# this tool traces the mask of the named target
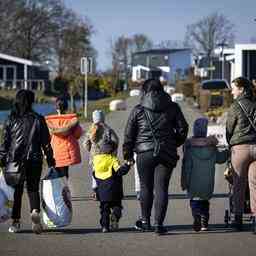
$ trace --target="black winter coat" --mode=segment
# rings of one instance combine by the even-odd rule
[[[178,159],[177,148],[184,143],[188,132],[188,125],[178,104],[171,101],[171,97],[163,91],[158,92],[152,91],[142,96],[140,104],[134,107],[134,108],[131,112],[126,125],[124,137],[123,152],[124,159],[126,160],[133,159],[133,152],[139,153],[154,150],[154,140],[150,126],[144,112],[146,110],[148,113],[154,132],[156,139],[160,142],[161,147],[168,155],[168,160],[174,167]]]
[[[229,110],[228,113],[226,125],[226,138],[229,145],[232,146],[239,144],[256,144],[256,132],[250,123],[244,112],[238,103],[239,100],[245,108],[247,112],[256,127],[256,101],[252,99],[251,95],[245,95],[240,96],[234,101]]]
[[[46,159],[49,166],[55,166],[55,161],[53,157],[53,151],[50,142],[51,140],[48,128],[46,123],[44,117],[34,112],[30,112],[19,118],[7,119],[4,125],[0,149],[0,162],[2,166],[6,166],[10,162],[19,162],[25,160],[26,158],[30,161],[40,163],[42,163],[43,158],[42,149],[46,157]],[[30,132],[33,125],[35,119],[36,121],[36,125],[34,134],[31,141],[31,145],[29,148],[29,153],[25,150],[29,147],[27,145]]]

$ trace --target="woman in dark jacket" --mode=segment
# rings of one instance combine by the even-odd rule
[[[30,203],[32,225],[32,229],[34,233],[38,234],[42,232],[42,226],[40,222],[40,207],[39,184],[42,170],[43,156],[42,151],[43,149],[49,167],[55,166],[55,161],[53,157],[53,153],[50,142],[50,135],[44,118],[32,110],[32,105],[34,101],[34,92],[27,90],[21,90],[17,92],[13,108],[9,117],[4,125],[2,139],[2,143],[0,147],[0,164],[5,168],[8,164],[13,163],[23,164],[24,168],[24,172],[17,184],[13,184],[15,189],[14,196],[14,202],[12,216],[13,222],[9,229],[9,232],[18,232],[20,228],[20,223],[22,199],[24,181],[26,181],[27,190]],[[30,145],[28,145],[31,130],[34,130],[31,140]]]
[[[231,162],[234,170],[233,199],[234,199],[233,203],[234,207],[235,219],[233,226],[236,230],[242,230],[242,215],[244,210],[245,192],[249,179],[250,197],[250,204],[252,213],[255,220],[256,212],[256,131],[253,126],[256,126],[256,102],[253,96],[253,88],[251,82],[247,79],[243,77],[240,77],[233,80],[231,85],[234,101],[229,110],[226,125],[226,138],[231,150]],[[256,233],[256,224],[253,225],[254,232]]]
[[[124,138],[123,151],[124,160],[133,161],[133,153],[137,152],[137,157],[136,161],[141,185],[141,200],[142,220],[136,222],[136,229],[151,230],[150,219],[153,202],[153,192],[155,189],[155,222],[156,226],[155,233],[163,233],[167,231],[163,226],[164,219],[166,214],[168,203],[168,193],[169,181],[173,170],[179,158],[177,154],[177,147],[183,144],[187,136],[188,129],[188,125],[178,104],[171,101],[171,97],[165,92],[159,80],[149,79],[142,86],[142,95],[140,103],[132,110],[126,125]]]

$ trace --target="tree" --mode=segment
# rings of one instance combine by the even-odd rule
[[[0,3],[0,14],[1,12],[0,19],[0,51],[8,54],[12,54],[15,53],[13,47],[13,46],[15,42],[15,38],[16,34],[15,34],[17,26],[16,22],[18,18],[19,18],[18,13],[23,7],[22,3],[18,2],[19,1],[5,0],[1,0]]]
[[[112,59],[113,75],[115,79],[114,83],[115,89],[116,91],[117,89],[117,85],[120,79],[120,75],[124,75],[124,77],[126,85],[128,85],[128,76],[129,72],[128,68],[129,62],[131,59],[131,50],[132,42],[131,38],[130,38],[123,35],[119,37],[118,37],[116,41],[111,41],[111,53]]]
[[[175,40],[164,40],[162,41],[156,46],[157,48],[172,49],[182,48],[184,46],[182,42]]]
[[[214,13],[206,17],[193,24],[187,26],[187,29],[185,39],[185,45],[193,48],[195,54],[197,55],[202,53],[207,56],[210,63],[213,55],[214,49],[217,48],[218,44],[225,44],[228,46],[232,46],[234,41],[234,26],[223,14]]]
[[[147,50],[153,47],[153,43],[152,43],[151,39],[150,39],[144,34],[135,34],[131,39],[132,47],[132,51],[134,52]]]
[[[8,31],[13,35],[13,40],[11,46],[16,56],[39,61],[45,61],[51,53],[52,44],[51,46],[51,39],[56,28],[55,23],[54,24],[55,19],[61,15],[61,12],[64,7],[61,0],[21,0],[19,1],[15,1],[20,3],[19,7],[16,11],[15,19],[13,21],[13,29]]]

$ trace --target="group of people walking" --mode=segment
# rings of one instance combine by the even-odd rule
[[[234,101],[228,112],[226,132],[229,149],[222,150],[217,147],[218,141],[214,136],[207,136],[208,119],[202,117],[196,120],[193,125],[193,135],[187,139],[189,127],[178,104],[172,101],[170,96],[165,92],[159,80],[153,79],[146,80],[141,87],[142,94],[139,104],[134,107],[130,113],[124,132],[124,141],[122,147],[124,162],[120,161],[117,156],[119,141],[118,137],[114,130],[105,123],[103,111],[97,110],[93,112],[93,123],[86,134],[86,138],[83,144],[90,153],[89,168],[92,181],[92,188],[97,198],[100,202],[100,208],[102,232],[107,232],[117,229],[122,213],[123,183],[122,178],[135,163],[139,180],[140,189],[138,198],[141,206],[141,217],[136,221],[135,228],[144,231],[154,230],[157,234],[162,234],[168,231],[163,225],[168,206],[168,189],[171,176],[179,158],[177,148],[183,145],[183,154],[181,176],[181,190],[186,190],[189,198],[193,219],[193,227],[195,231],[208,230],[210,200],[212,196],[214,188],[215,165],[225,163],[230,155],[233,168],[234,192],[234,209],[235,217],[232,225],[237,230],[242,230],[243,208],[245,197],[245,190],[249,180],[251,211],[254,221],[256,214],[256,103],[251,82],[245,78],[240,77],[231,82]],[[12,223],[9,232],[17,232],[20,228],[21,199],[25,180],[26,181],[31,211],[32,228],[35,233],[41,233],[39,185],[42,169],[43,151],[49,167],[54,167],[64,176],[69,177],[68,169],[70,165],[81,163],[81,158],[78,141],[83,132],[75,114],[65,114],[67,103],[63,98],[57,98],[56,105],[59,114],[44,118],[33,111],[32,106],[34,99],[33,91],[22,90],[17,93],[13,109],[9,118],[5,123],[0,150],[0,163],[4,170],[10,162],[25,163],[25,173],[18,183],[14,185],[15,190]],[[28,142],[29,135],[35,122],[36,126],[28,152],[24,152]],[[153,204],[155,209],[154,228],[151,224],[151,215]],[[252,231],[256,232],[255,220]],[[136,162],[134,157],[136,153]]]

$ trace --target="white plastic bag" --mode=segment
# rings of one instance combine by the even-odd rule
[[[49,228],[63,227],[69,225],[72,220],[72,210],[71,195],[70,191],[66,177],[60,177],[57,171],[52,168],[49,173],[42,181],[41,194],[42,192],[42,211],[43,221],[45,225]]]
[[[7,185],[3,174],[4,173],[0,172],[0,223],[4,222],[11,218],[13,205],[14,197],[14,189],[10,186]]]

